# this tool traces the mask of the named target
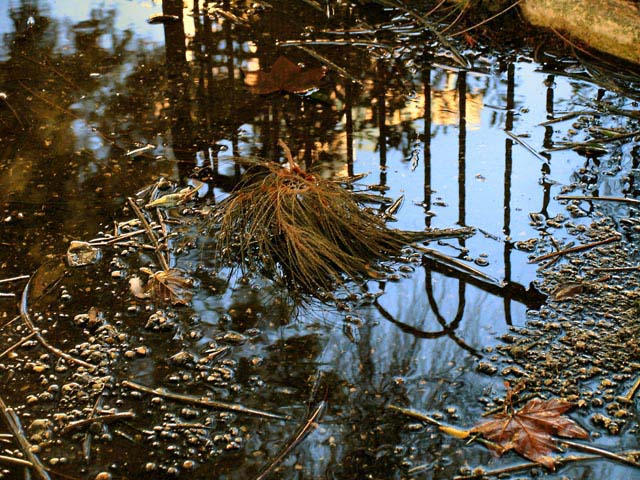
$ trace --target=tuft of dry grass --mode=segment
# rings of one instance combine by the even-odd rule
[[[265,274],[285,281],[288,285],[300,287],[307,292],[329,290],[348,279],[355,280],[376,277],[375,262],[391,259],[411,240],[407,233],[387,228],[383,219],[360,203],[356,195],[335,182],[317,177],[300,169],[295,163],[291,168],[265,162],[249,171],[239,187],[213,209],[211,218],[216,242],[216,264],[221,265],[238,265],[244,270],[260,270]]]

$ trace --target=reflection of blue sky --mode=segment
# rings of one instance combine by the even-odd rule
[[[491,106],[481,109],[478,128],[467,128],[465,150],[465,223],[483,230],[499,240],[490,240],[479,234],[465,242],[473,259],[482,253],[488,254],[491,265],[485,270],[495,277],[504,278],[503,256],[505,231],[514,242],[539,236],[539,232],[530,225],[529,213],[542,211],[544,190],[540,184],[542,161],[517,143],[512,146],[512,171],[510,177],[510,225],[505,225],[505,147],[508,137],[504,132],[506,112],[495,109],[506,107],[507,82],[490,79],[486,103]],[[438,126],[434,120],[431,147],[431,187],[435,191],[430,199],[442,204],[430,208],[436,215],[431,221],[431,226],[438,228],[456,227],[459,220],[459,130],[457,125]],[[548,74],[536,72],[536,65],[521,62],[516,69],[515,106],[513,132],[538,151],[543,150],[545,128],[537,125],[547,120],[545,80]],[[424,151],[420,145],[420,166],[413,172],[409,162],[404,162],[402,152],[390,149],[387,155],[387,181],[391,188],[385,195],[395,198],[404,193],[405,202],[396,225],[401,228],[416,230],[424,229],[425,219],[421,204],[424,200]],[[370,172],[369,182],[374,182],[378,177],[379,152],[374,151],[377,131],[370,130],[365,138],[360,137],[356,143],[360,148],[356,153],[355,173]],[[559,185],[570,183],[574,169],[585,161],[573,151],[569,150],[552,154],[550,179],[560,183],[551,188],[551,196],[559,194]],[[560,109],[574,109],[576,88],[585,97],[595,96],[597,88],[558,77],[554,88],[555,104]],[[527,254],[513,250],[511,254],[513,262],[512,279],[527,284],[535,274],[535,268],[527,263]],[[478,91],[487,81],[486,77],[469,74],[467,83],[470,91]],[[566,215],[565,208],[552,200],[548,210],[550,218],[559,213]],[[417,132],[424,132],[424,121],[420,117],[412,123]],[[454,249],[443,249],[450,255],[458,255]],[[467,126],[473,126],[474,119],[467,119]],[[558,234],[561,239],[564,234],[562,230]],[[454,246],[458,241],[448,241]]]
[[[91,11],[96,8],[104,10],[112,8],[116,10],[115,27],[117,31],[132,30],[138,38],[144,39],[149,42],[162,44],[164,37],[162,25],[149,25],[146,20],[152,14],[161,12],[161,2],[145,0],[124,1],[70,0],[45,0],[40,2],[31,2],[31,4],[40,6],[40,11],[46,15],[53,15],[59,22],[74,24],[91,18]],[[13,22],[9,15],[10,11],[22,4],[17,0],[0,0],[0,34],[4,35],[13,31]],[[60,34],[61,46],[68,45],[69,39],[63,30]],[[109,47],[107,42],[103,47]]]

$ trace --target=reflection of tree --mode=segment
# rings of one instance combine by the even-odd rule
[[[62,232],[85,236],[85,228],[94,233],[105,218],[92,215],[89,206],[103,202],[105,198],[121,190],[120,182],[111,183],[106,175],[115,172],[105,163],[96,163],[98,151],[84,150],[82,137],[87,136],[103,146],[110,142],[88,128],[99,117],[94,103],[89,112],[82,108],[101,83],[93,74],[104,74],[118,67],[124,59],[123,54],[129,42],[130,35],[112,36],[112,46],[108,49],[101,46],[101,37],[113,34],[114,11],[93,10],[90,19],[71,26],[66,32],[73,35],[71,44],[63,51],[58,44],[64,27],[48,17],[38,2],[23,1],[9,11],[16,29],[3,38],[9,49],[0,71],[0,81],[13,111],[0,107],[0,135],[3,145],[1,163],[0,196],[5,202],[6,213],[16,215],[19,211],[31,225],[27,236],[41,229],[52,239]],[[24,256],[29,249],[37,263],[43,249],[60,250],[64,245],[43,244],[41,235],[38,240],[26,239],[27,248],[14,249],[15,256]],[[20,238],[21,224],[3,227],[3,235]]]

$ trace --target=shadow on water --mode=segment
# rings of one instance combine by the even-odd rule
[[[201,202],[216,203],[237,185],[241,172],[233,157],[280,158],[278,140],[284,138],[300,162],[328,176],[368,175],[352,188],[369,192],[380,205],[403,194],[406,200],[394,226],[404,229],[475,227],[475,236],[435,241],[427,245],[441,256],[408,255],[400,269],[384,281],[370,281],[365,292],[339,298],[338,307],[293,305],[267,282],[235,283],[212,272],[203,233],[186,226],[172,245],[186,247],[170,259],[173,265],[193,272],[200,282],[190,306],[178,310],[137,302],[120,276],[135,275],[140,264],[121,248],[93,270],[70,271],[32,306],[33,314],[67,347],[81,353],[88,336],[108,335],[79,329],[69,320],[95,306],[114,329],[127,333],[102,395],[92,391],[61,402],[51,385],[83,384],[80,373],[68,379],[52,357],[40,360],[55,366],[50,376],[24,366],[33,360],[6,357],[1,392],[9,404],[24,405],[25,422],[75,408],[79,412],[101,402],[138,415],[121,427],[98,425],[90,462],[83,461],[82,446],[88,435],[69,436],[41,448],[53,468],[76,478],[91,478],[106,469],[116,478],[136,478],[142,475],[237,479],[253,478],[284,445],[315,400],[311,392],[318,377],[328,387],[326,412],[317,427],[286,459],[272,478],[451,478],[470,465],[489,465],[497,461],[479,446],[468,446],[384,409],[390,403],[441,414],[446,423],[471,426],[504,387],[494,368],[479,369],[479,362],[495,362],[494,347],[511,326],[524,326],[528,309],[538,310],[547,297],[537,291],[535,266],[527,262],[542,237],[571,242],[571,230],[590,223],[593,210],[578,210],[570,220],[555,196],[567,185],[580,185],[588,195],[636,195],[639,152],[632,142],[618,144],[602,159],[554,149],[564,132],[539,123],[607,101],[617,109],[629,108],[629,100],[595,84],[533,61],[528,51],[471,52],[474,68],[461,70],[440,53],[426,32],[376,4],[332,9],[332,2],[235,2],[183,1],[95,3],[23,1],[2,5],[0,67],[0,205],[2,215],[0,264],[3,278],[31,272],[54,255],[64,254],[69,240],[101,237],[122,219],[126,199],[162,176],[178,184],[202,180]],[[262,96],[250,94],[244,84],[245,72],[269,68],[281,54],[310,68],[325,64],[329,72],[316,91],[303,95],[283,93]],[[295,422],[277,422],[174,405],[162,399],[123,393],[116,387],[123,379],[197,395],[211,394],[223,400],[293,416]],[[611,475],[610,465],[592,464],[565,469],[587,479]],[[4,322],[16,316],[15,300],[0,297]],[[5,331],[4,340],[10,347],[25,331]],[[145,22],[151,14],[164,14],[161,24]],[[28,356],[43,354],[32,344]],[[628,207],[606,205],[604,211]],[[458,267],[469,265],[482,275]]]

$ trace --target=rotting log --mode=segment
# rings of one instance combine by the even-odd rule
[[[537,26],[546,27],[568,33],[571,37],[579,39],[591,47],[604,52],[635,63],[640,63],[640,9],[638,3],[627,0],[526,0],[520,4],[522,11],[528,21]]]
[[[534,26],[552,29],[585,43],[589,47],[640,65],[640,3],[632,0],[520,0],[519,6],[524,18]],[[506,8],[517,0],[495,0],[478,3],[478,7],[486,10],[487,15],[491,15]],[[469,0],[452,0],[456,3],[465,3]]]

